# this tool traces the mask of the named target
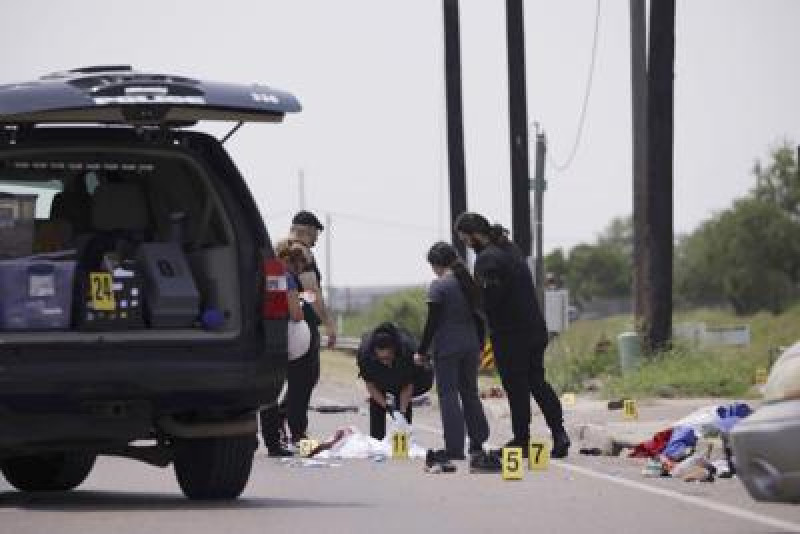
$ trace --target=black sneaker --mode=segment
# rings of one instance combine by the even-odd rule
[[[565,430],[561,430],[553,433],[553,446],[550,457],[558,459],[568,457],[568,450],[571,444],[569,437]]]
[[[446,452],[443,450],[429,450],[426,452],[425,467],[426,472],[431,473],[451,473],[456,471],[455,466],[450,461]]]
[[[449,452],[445,449],[441,449],[437,450],[429,450],[428,453],[432,455],[435,461],[442,462],[450,461],[455,460],[465,460],[466,458],[462,451],[462,453]]]
[[[268,457],[291,457],[295,455],[290,451],[280,444],[275,445],[267,446]]]
[[[487,453],[482,451],[471,454],[470,465],[470,473],[497,473],[502,472],[502,463],[500,458],[495,454]]]

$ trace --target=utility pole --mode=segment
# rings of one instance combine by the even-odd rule
[[[506,0],[508,73],[509,79],[509,113],[511,180],[512,234],[515,243],[527,258],[531,255],[532,249],[531,245],[530,180],[529,170],[525,65],[525,50],[523,0]]]
[[[631,87],[632,103],[632,168],[633,200],[633,307],[636,329],[641,329],[646,307],[646,292],[647,276],[646,257],[644,246],[644,234],[646,227],[645,211],[646,201],[644,194],[647,169],[646,156],[647,140],[647,57],[646,0],[630,0]]]
[[[450,199],[451,241],[465,260],[466,256],[466,249],[459,239],[455,230],[455,220],[459,215],[467,210],[466,177],[463,134],[463,113],[461,71],[459,4],[458,0],[443,0],[444,50],[447,122],[448,158]]]
[[[332,219],[330,213],[326,213],[325,216],[325,251],[326,267],[325,271],[326,285],[326,303],[330,310],[333,305],[332,267],[332,252],[331,248],[332,244]]]
[[[305,200],[305,177],[304,170],[301,168],[298,173],[298,200],[299,210],[305,210],[306,203]]]
[[[537,296],[540,306],[544,307],[544,275],[543,238],[543,196],[546,188],[545,173],[546,139],[544,132],[539,131],[537,126],[536,139],[535,177],[531,184],[534,191],[534,224],[535,246],[536,251],[535,260],[535,281]]]
[[[645,210],[646,225],[645,242],[648,275],[645,323],[646,331],[645,346],[650,352],[667,348],[671,336],[672,316],[673,207],[674,63],[675,39],[675,0],[659,0],[650,4],[650,25],[648,69],[647,118],[647,181],[644,194],[647,202]]]

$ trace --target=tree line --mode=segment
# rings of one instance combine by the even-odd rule
[[[676,307],[729,306],[735,313],[743,315],[763,310],[780,313],[800,297],[800,171],[794,144],[785,140],[770,151],[766,163],[757,160],[752,170],[755,184],[748,194],[734,201],[731,207],[714,215],[689,234],[677,236],[674,242],[673,285],[673,301]],[[598,298],[631,298],[633,225],[630,217],[620,217],[612,220],[593,244],[579,244],[565,253],[560,247],[545,257],[545,269],[561,284],[568,288],[575,303],[579,306]]]

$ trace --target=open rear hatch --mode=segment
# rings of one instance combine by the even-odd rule
[[[241,240],[251,242],[241,223],[233,224],[236,200],[224,200],[217,186],[224,181],[204,154],[170,142],[155,144],[140,140],[139,129],[169,129],[206,120],[245,122],[280,122],[287,113],[300,111],[300,104],[293,95],[261,85],[208,82],[185,77],[135,72],[127,65],[84,68],[47,76],[33,82],[0,86],[0,129],[13,134],[0,149],[0,345],[102,341],[106,342],[235,339],[243,323],[242,290],[253,291],[240,285],[239,268],[252,270],[239,260],[253,257],[241,251]],[[74,135],[77,130],[92,132],[92,128],[43,128],[80,124],[124,126],[113,130],[126,134],[122,142],[103,126],[90,142]],[[32,135],[30,143],[13,133],[38,128],[32,132],[63,132],[53,139]]]
[[[0,86],[0,124],[25,125],[35,123],[92,123],[146,125],[190,125],[202,120],[248,122],[280,122],[286,113],[301,111],[301,107],[294,95],[259,84],[236,84],[196,80],[188,77],[137,72],[129,66],[101,66],[76,69],[43,77],[35,81]]]

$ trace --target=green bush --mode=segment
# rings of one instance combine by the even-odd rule
[[[382,298],[375,303],[366,313],[345,317],[343,323],[343,335],[359,337],[362,333],[374,327],[383,322],[391,321],[407,329],[417,338],[421,337],[426,317],[426,295],[424,289],[419,288],[400,291]]]

